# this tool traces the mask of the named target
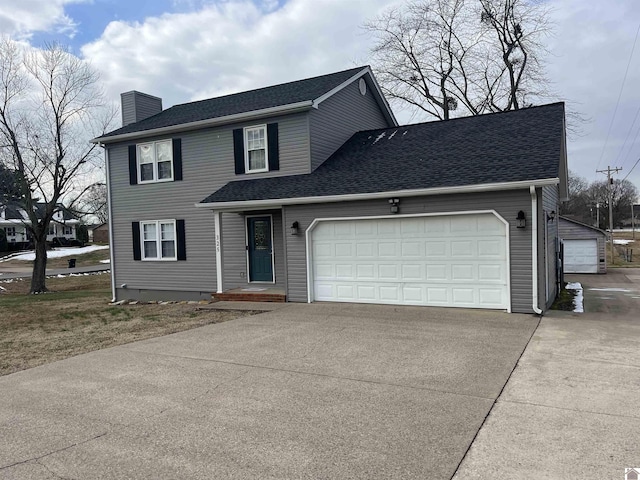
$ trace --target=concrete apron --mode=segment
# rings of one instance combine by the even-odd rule
[[[485,311],[341,304],[290,305],[280,310],[91,353],[0,378],[0,478],[207,478],[289,478],[334,479],[411,478],[442,479],[451,478],[538,324],[536,317]]]
[[[512,376],[454,478],[459,480],[531,478],[542,479],[625,479],[625,468],[640,467],[640,407],[640,297],[640,269],[610,269],[608,275],[567,275],[566,281],[580,281],[584,289],[586,313],[550,312],[541,322]]]

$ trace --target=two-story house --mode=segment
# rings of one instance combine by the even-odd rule
[[[331,301],[469,307],[540,313],[554,299],[557,287],[556,264],[557,225],[554,219],[560,197],[566,196],[566,153],[563,103],[510,112],[399,127],[369,67],[360,68],[162,109],[161,99],[134,91],[122,95],[123,127],[94,140],[105,148],[110,215],[113,293],[115,299],[209,299],[211,295],[263,293],[296,302]]]
[[[7,241],[14,248],[25,248],[32,242],[27,227],[29,218],[25,210],[17,203],[11,202],[5,205],[0,205],[0,228],[4,229]],[[56,237],[62,237],[69,240],[76,239],[76,231],[79,221],[64,205],[59,204],[50,223],[47,235],[47,241],[51,241]],[[36,203],[36,213],[40,218],[46,204],[41,203]]]

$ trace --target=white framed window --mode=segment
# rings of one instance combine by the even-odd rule
[[[174,177],[173,166],[172,140],[163,140],[161,141],[152,142],[137,145],[138,183],[145,183],[169,181],[173,181]]]
[[[69,226],[64,226],[63,229],[63,235],[72,235],[73,231],[73,227]]]
[[[7,237],[14,237],[16,234],[16,227],[7,227],[6,226],[5,231]]]
[[[56,228],[55,224],[50,224],[48,228],[48,235],[56,235]]]
[[[244,127],[244,134],[245,158],[245,172],[252,173],[264,172],[268,171],[267,127],[266,124],[261,126]]]
[[[140,222],[141,248],[142,260],[177,260],[176,236],[176,224],[175,220],[163,220],[161,221],[150,221]]]

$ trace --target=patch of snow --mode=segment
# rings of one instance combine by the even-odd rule
[[[396,129],[388,138],[388,140],[390,140],[396,135],[397,131]]]
[[[378,135],[378,136],[373,142],[372,144],[375,144],[380,140],[385,137],[386,133],[387,132],[383,132]]]
[[[110,263],[110,259],[106,259],[104,260],[100,260],[100,263],[106,263],[104,264]]]
[[[74,256],[89,253],[94,251],[108,249],[110,246],[100,245],[96,245],[92,246],[80,247],[57,248],[54,250],[47,251],[47,258],[60,258],[70,256]],[[31,252],[29,253],[24,253],[13,257],[12,260],[31,261],[35,260],[35,252]]]
[[[621,245],[626,245],[634,242],[634,240],[622,239],[614,239],[614,244]]]
[[[0,286],[0,290],[2,291],[6,291],[6,288],[2,287],[3,286]]]
[[[403,135],[403,136],[407,134],[408,132],[409,131],[405,130],[402,135]]]
[[[584,313],[583,302],[584,302],[582,285],[578,282],[572,282],[567,284],[565,288],[568,290],[575,290],[576,295],[575,295],[573,300],[574,302],[574,308],[573,312],[580,313]]]

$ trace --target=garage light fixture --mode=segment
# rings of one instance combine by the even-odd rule
[[[399,213],[399,207],[400,199],[398,198],[392,198],[388,200],[388,201],[390,205],[390,212],[391,214],[395,214]]]
[[[556,212],[554,211],[550,211],[552,212],[547,213],[547,222],[552,222],[554,221],[556,216]]]
[[[516,219],[516,224],[517,228],[525,228],[526,226],[526,217],[525,212],[521,210],[521,211],[518,212]]]
[[[298,221],[294,221],[291,226],[290,229],[290,231],[291,235],[296,236],[299,234],[299,225]]]

